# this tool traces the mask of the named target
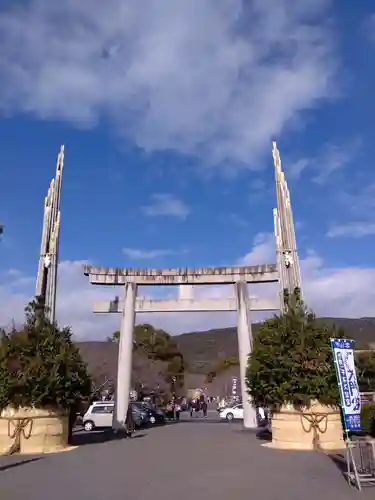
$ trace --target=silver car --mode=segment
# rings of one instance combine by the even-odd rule
[[[110,401],[99,401],[92,403],[86,412],[83,417],[83,426],[86,431],[91,431],[97,428],[108,428],[112,427],[112,423],[114,407],[114,402]]]
[[[115,401],[98,401],[93,403],[92,403],[84,415],[82,421],[83,428],[87,431],[91,431],[95,429],[111,428],[112,424]],[[133,420],[136,428],[142,428],[148,421],[146,411],[143,411],[134,404],[131,405],[132,410]]]

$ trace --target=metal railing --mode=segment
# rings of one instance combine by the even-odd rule
[[[361,491],[363,486],[375,486],[375,439],[364,437],[346,441],[346,470],[344,473],[349,483],[354,485]]]

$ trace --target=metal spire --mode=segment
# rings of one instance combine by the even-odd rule
[[[274,228],[276,241],[277,261],[279,274],[281,310],[285,309],[284,299],[285,289],[290,295],[297,288],[301,290],[301,278],[299,260],[297,250],[295,230],[289,190],[282,170],[280,156],[276,142],[273,142],[273,157],[275,170],[277,203],[277,208],[274,209]],[[299,296],[303,297],[301,291]]]
[[[57,280],[57,273],[59,253],[60,213],[60,207],[62,180],[64,157],[64,147],[62,144],[57,159],[56,174],[54,179],[52,179],[44,204],[44,214],[40,255],[36,287],[36,295],[41,298],[45,308],[46,317],[52,322],[56,321],[55,320],[56,288]]]

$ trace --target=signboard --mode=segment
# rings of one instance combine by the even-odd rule
[[[237,378],[232,378],[232,395],[235,396],[236,396],[237,392]]]
[[[356,371],[354,357],[353,340],[343,339],[331,339],[331,345],[333,353],[337,377],[340,393],[342,410],[344,419],[345,431],[361,431],[360,419],[361,401],[359,389],[357,381]]]

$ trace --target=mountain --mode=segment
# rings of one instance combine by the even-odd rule
[[[193,373],[207,373],[218,358],[223,357],[230,357],[238,355],[238,351],[237,332],[235,326],[230,328],[216,329],[205,331],[191,332],[176,336],[174,338],[187,363],[189,371]],[[339,328],[343,328],[347,337],[356,340],[356,349],[366,349],[375,347],[375,318],[361,318],[357,319],[341,318],[321,318],[318,320],[329,325],[334,324]],[[259,330],[260,323],[253,325],[253,335]]]
[[[231,394],[232,377],[239,377],[239,366],[232,366],[218,374],[211,384],[207,383],[206,375],[212,370],[218,358],[238,357],[237,331],[235,327],[186,333],[173,337],[187,364],[187,373],[185,373],[185,389],[190,389],[207,386],[210,394],[215,395]],[[81,342],[77,344],[84,360],[88,365],[89,372],[93,375],[97,386],[109,378],[114,383],[117,377],[117,367],[118,343],[105,341],[107,342]],[[165,380],[165,375],[167,366],[165,362],[151,360],[145,355],[134,351],[133,360],[132,380],[135,386],[143,386],[152,389],[158,386],[164,390],[168,389]],[[346,318],[322,318],[318,320],[344,329],[347,337],[355,340],[357,349],[375,348],[375,318],[350,319]],[[253,325],[253,335],[259,330],[260,323]]]

